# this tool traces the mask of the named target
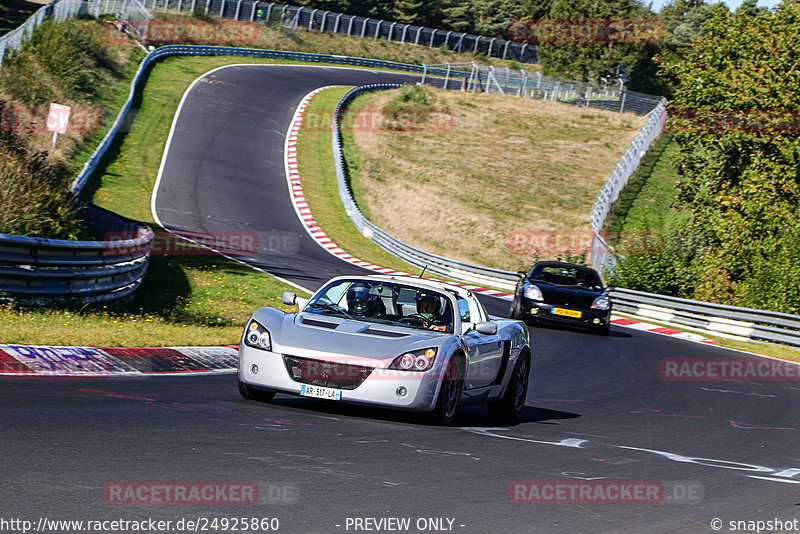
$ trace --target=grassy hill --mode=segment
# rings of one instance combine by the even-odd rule
[[[570,258],[580,261],[590,245],[589,214],[598,191],[643,123],[645,117],[522,98],[426,89],[427,96],[411,97],[427,101],[439,118],[402,129],[381,121],[383,110],[409,98],[407,88],[359,96],[351,108],[356,127],[345,130],[345,150],[357,201],[370,220],[402,240],[424,250],[468,262],[514,271],[528,267],[538,259]]]

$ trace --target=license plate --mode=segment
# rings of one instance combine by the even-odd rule
[[[579,318],[583,315],[581,311],[573,310],[558,308],[553,308],[552,311],[553,314],[559,315],[576,318]]]
[[[300,395],[310,397],[337,401],[341,400],[341,390],[318,386],[302,384],[300,391]]]

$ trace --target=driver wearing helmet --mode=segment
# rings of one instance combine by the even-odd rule
[[[442,314],[441,297],[437,294],[429,291],[419,290],[416,294],[415,298],[417,310],[417,315],[423,318],[427,321],[426,327],[433,330],[441,331],[445,331],[447,324]]]
[[[348,290],[346,299],[349,313],[355,316],[368,317],[377,317],[383,314],[379,304],[379,297],[370,293],[370,287],[362,283],[355,283]]]

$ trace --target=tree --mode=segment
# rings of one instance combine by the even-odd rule
[[[554,0],[523,0],[522,6],[527,17],[532,20],[537,20],[549,17],[552,6],[553,6]]]
[[[800,39],[800,0],[785,0],[774,13],[718,10],[704,25],[703,35],[688,47],[686,57],[674,58],[662,70],[677,89],[669,108],[680,149],[678,168],[681,176],[677,205],[692,214],[682,229],[697,238],[689,266],[695,280],[695,298],[787,311],[800,309],[800,273],[796,259],[800,254],[800,111],[797,96],[800,92]]]
[[[482,36],[509,39],[509,28],[514,21],[520,20],[526,18],[526,12],[523,3],[518,0],[472,0],[471,13],[475,17],[474,28],[475,33]]]
[[[604,42],[603,35],[583,42],[579,38],[568,35],[566,39],[555,42],[545,42],[538,45],[537,49],[545,74],[565,75],[586,80],[615,75],[620,72],[627,72],[633,67],[643,52],[642,44],[635,42],[614,42],[613,38]],[[589,21],[599,30],[612,27],[614,21],[621,23],[628,21],[647,19],[655,16],[637,0],[555,0],[549,12],[550,19],[557,21]]]

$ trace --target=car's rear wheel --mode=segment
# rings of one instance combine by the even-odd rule
[[[527,393],[530,371],[530,356],[527,351],[519,355],[512,375],[503,397],[499,400],[487,404],[491,416],[499,418],[505,418],[518,420],[524,407]]]
[[[247,385],[237,378],[238,386],[239,391],[242,397],[249,400],[253,400],[261,402],[268,402],[273,399],[277,392],[274,391],[256,388]]]
[[[430,414],[431,422],[444,425],[451,424],[455,418],[458,405],[463,390],[464,380],[464,363],[462,359],[458,357],[453,357],[448,362],[441,385],[435,408]]]

